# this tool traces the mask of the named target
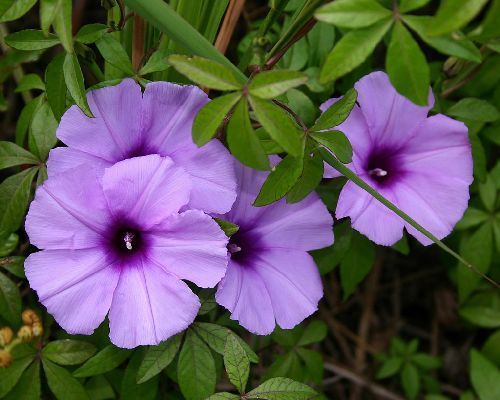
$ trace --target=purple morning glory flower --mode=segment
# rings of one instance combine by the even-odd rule
[[[468,130],[464,124],[441,114],[428,117],[429,110],[433,107],[434,99],[430,90],[428,106],[418,106],[396,92],[385,73],[376,71],[364,77],[354,85],[358,93],[358,102],[345,122],[335,128],[345,133],[351,142],[354,151],[353,160],[349,167],[384,196],[440,239],[449,234],[466,209],[469,197],[469,186],[473,180],[471,146],[468,139]],[[391,245],[401,239],[404,228],[426,246],[431,241],[352,182],[348,182],[341,191],[336,211],[337,218],[350,217],[353,227],[376,243],[383,245]],[[326,168],[325,177],[338,176],[332,167]],[[330,99],[320,107],[324,112],[336,99]]]
[[[286,204],[284,199],[265,207],[253,207],[252,205],[268,173],[252,170],[238,163],[236,170],[239,187],[238,197],[231,211],[221,217],[238,225],[240,230],[231,237],[228,247],[231,256],[226,275],[218,286],[216,301],[230,311],[232,319],[238,320],[240,324],[250,331],[257,334],[270,334],[274,329],[276,324],[285,329],[292,328],[317,310],[317,305],[323,294],[322,284],[316,265],[307,251],[328,246],[333,243],[332,218],[327,209],[316,194],[311,194],[301,202],[296,204]]]
[[[110,339],[115,345],[126,348],[156,344],[187,328],[197,314],[200,305],[198,298],[181,279],[186,279],[201,287],[214,287],[225,274],[227,263],[227,237],[212,218],[198,210],[183,211],[189,200],[191,188],[191,177],[168,157],[151,155],[121,161],[101,172],[87,166],[80,166],[49,178],[37,191],[27,216],[26,227],[31,243],[43,250],[29,256],[25,263],[26,275],[32,288],[37,292],[40,300],[63,328],[70,333],[91,334],[100,324],[109,312]]]
[[[209,101],[207,95],[196,86],[182,86],[166,82],[156,82],[148,84],[143,94],[140,86],[131,79],[125,79],[120,84],[91,91],[87,96],[88,102],[95,118],[86,117],[77,106],[72,106],[63,116],[57,132],[57,137],[68,146],[52,149],[48,162],[48,175],[52,176],[81,164],[92,165],[103,169],[128,158],[155,154],[172,158],[177,165],[183,167],[191,176],[193,183],[188,207],[211,212],[223,213],[229,211],[236,196],[232,156],[218,140],[213,140],[200,149],[194,144],[191,137],[192,124],[199,109]]]

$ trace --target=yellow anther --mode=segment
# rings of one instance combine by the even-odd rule
[[[10,353],[6,350],[0,349],[0,368],[6,368],[10,366],[12,362],[12,357]]]
[[[22,312],[22,321],[27,325],[32,325],[36,322],[41,322],[40,318],[39,317],[34,311],[30,309],[27,309]]]
[[[13,332],[11,328],[9,327],[2,327],[4,328],[0,328],[0,346],[3,347],[9,344],[12,340],[13,336]]]
[[[33,331],[31,327],[27,325],[25,325],[21,327],[17,334],[18,338],[23,342],[30,342],[33,337]]]

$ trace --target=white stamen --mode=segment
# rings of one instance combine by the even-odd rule
[[[125,245],[128,250],[132,250],[133,248],[132,244],[134,236],[134,234],[129,232],[127,232],[124,237],[124,239]]]
[[[242,250],[239,246],[233,243],[231,243],[228,245],[228,249],[231,254],[232,254],[236,253]]]
[[[383,177],[387,176],[388,172],[387,171],[380,168],[376,168],[371,170],[368,172],[370,176],[371,175],[378,177]]]

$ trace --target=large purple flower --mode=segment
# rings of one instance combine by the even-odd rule
[[[442,238],[449,234],[467,207],[469,196],[468,188],[473,179],[471,149],[465,124],[440,114],[427,116],[434,103],[432,92],[429,93],[429,106],[417,106],[396,92],[385,73],[376,71],[364,77],[355,84],[359,106],[355,106],[347,120],[336,128],[344,132],[351,142],[354,151],[353,162],[348,166],[378,191],[437,237]],[[348,182],[341,192],[336,211],[337,218],[350,217],[353,227],[376,243],[383,245],[392,245],[402,237],[404,227],[424,245],[433,243],[427,238],[352,182]],[[320,107],[324,111],[336,100],[331,98]],[[327,168],[325,177],[337,176],[333,168]]]
[[[231,237],[228,247],[231,257],[226,275],[219,285],[216,295],[217,302],[232,312],[230,317],[252,332],[258,334],[270,334],[277,324],[286,329],[292,328],[315,311],[323,293],[321,281],[316,265],[307,251],[331,245],[333,241],[332,218],[325,206],[316,194],[312,194],[298,204],[287,204],[283,200],[264,207],[253,207],[252,204],[267,176],[266,172],[255,171],[239,164],[235,167],[239,186],[238,197],[231,211],[221,217],[239,225],[239,231]]]
[[[139,85],[130,79],[126,79],[118,85],[99,89],[89,92],[87,99],[95,118],[86,117],[77,106],[72,106],[63,116],[57,132],[57,137],[69,147],[52,149],[48,162],[48,175],[52,176],[81,164],[90,165],[103,169],[128,158],[153,154],[171,157],[176,164],[184,168],[191,176],[193,184],[189,205],[192,208],[221,213],[229,211],[236,196],[232,158],[223,145],[217,140],[213,140],[200,149],[192,142],[191,135],[192,125],[197,112],[209,100],[206,94],[195,86],[182,86],[165,82],[156,82],[148,84],[143,94]]]
[[[186,279],[201,287],[214,287],[225,274],[227,263],[227,238],[212,218],[200,211],[192,210],[181,212],[189,201],[191,182],[189,175],[169,158],[151,155],[121,161],[101,173],[88,166],[80,166],[50,178],[38,189],[27,216],[26,229],[32,244],[44,250],[30,255],[26,261],[26,274],[31,286],[37,293],[40,300],[63,328],[70,333],[91,334],[105,318],[109,310],[110,338],[117,346],[131,348],[139,345],[156,344],[185,329],[194,319],[199,308],[199,299],[181,279]]]

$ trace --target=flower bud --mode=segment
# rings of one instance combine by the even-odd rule
[[[23,342],[29,342],[33,337],[33,332],[31,327],[27,325],[25,325],[21,327],[17,334],[18,338]]]
[[[0,368],[6,368],[10,366],[12,362],[12,357],[10,353],[6,350],[1,349],[0,352]]]
[[[32,325],[36,322],[41,322],[39,317],[38,316],[34,311],[30,309],[27,309],[22,312],[22,321],[23,321],[25,325]]]
[[[41,323],[39,322],[35,322],[32,326],[32,332],[35,337],[39,337],[43,335],[43,327]]]
[[[13,336],[13,332],[11,328],[9,327],[4,327],[0,329],[0,346],[3,347],[9,344],[12,340]]]

